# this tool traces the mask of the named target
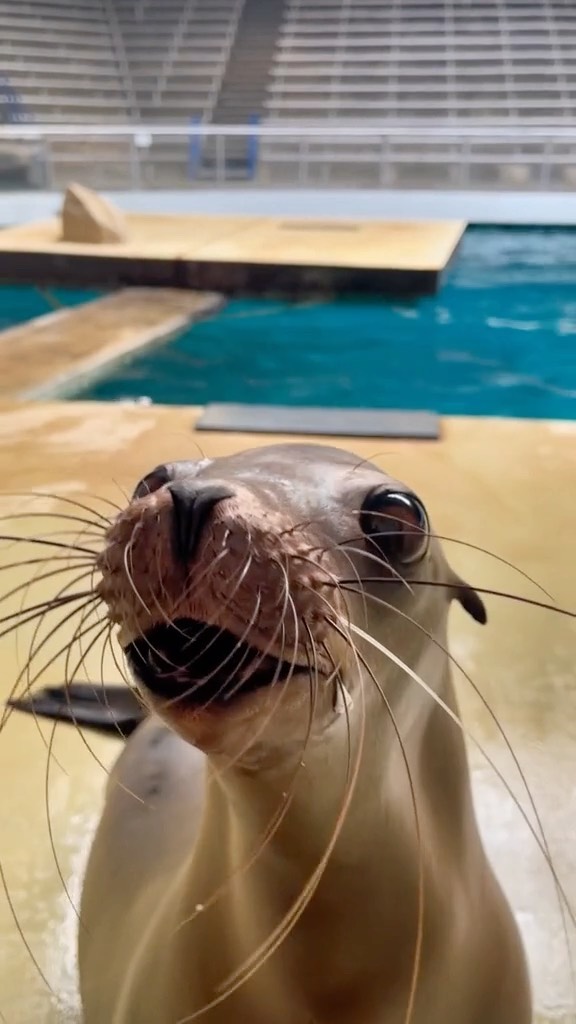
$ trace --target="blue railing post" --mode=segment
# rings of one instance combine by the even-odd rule
[[[248,137],[247,148],[247,174],[248,180],[253,180],[256,176],[258,165],[260,139],[259,133],[255,132]],[[261,119],[259,115],[253,113],[248,120],[248,124],[256,127],[260,125]]]
[[[188,180],[193,181],[197,177],[201,166],[202,158],[202,139],[200,133],[192,131],[189,137],[188,148]],[[190,118],[189,123],[192,128],[199,127],[202,122],[201,117],[197,115]]]

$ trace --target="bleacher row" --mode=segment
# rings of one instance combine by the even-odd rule
[[[566,123],[576,115],[576,5],[571,1],[517,2],[489,0],[455,0],[446,3],[420,2],[383,3],[377,0],[287,0],[285,18],[274,64],[267,107],[271,118],[392,118],[406,122],[430,119],[451,119]]]
[[[191,118],[204,122],[218,121],[218,103],[226,76],[226,99],[221,108],[228,111],[234,91],[233,56],[241,19],[254,37],[252,52],[258,54],[260,95],[252,113],[271,123],[380,126],[449,125],[572,125],[576,116],[576,4],[571,0],[302,0],[284,0],[279,30],[262,32],[262,50],[258,50],[258,15],[270,0],[0,0],[0,76],[11,92],[10,118],[29,117],[40,124],[145,123],[187,124]],[[154,182],[170,180],[174,164],[186,164],[186,147],[152,143],[147,166],[155,166]],[[86,149],[62,140],[51,146],[52,171],[65,163],[67,173],[86,162]],[[301,157],[301,145],[268,141],[261,154],[271,168]],[[306,147],[308,162],[351,163],[342,148],[311,144]],[[368,140],[349,149],[360,165],[382,160],[381,145]],[[238,90],[252,96],[244,67]],[[242,54],[247,47],[245,27]],[[114,142],[104,152],[113,153]]]
[[[209,117],[231,49],[243,0],[73,0],[0,0],[0,70],[20,96],[23,105],[39,123],[129,122],[133,120],[181,122],[196,114]]]

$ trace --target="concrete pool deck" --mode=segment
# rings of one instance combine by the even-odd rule
[[[80,876],[109,766],[121,749],[114,739],[88,735],[85,743],[72,728],[57,728],[47,783],[46,777],[51,726],[12,714],[0,741],[0,858],[13,909],[32,954],[61,1003],[51,996],[23,942],[6,899],[0,895],[0,1010],[7,1024],[59,1024],[78,1020],[75,1005],[74,947]],[[445,418],[442,439],[434,444],[391,440],[340,442],[409,483],[425,500],[438,532],[486,548],[517,566],[544,586],[561,606],[574,609],[574,482],[576,478],[576,423]],[[220,454],[281,439],[193,431],[198,409],[54,402],[0,405],[0,511],[23,518],[4,521],[2,532],[25,538],[61,530],[78,535],[84,524],[57,520],[58,513],[76,514],[64,499],[82,502],[108,516],[112,510],[106,502],[122,503],[139,477],[160,461]],[[576,860],[572,835],[576,811],[576,681],[574,674],[576,633],[571,619],[494,597],[486,597],[490,623],[482,629],[455,608],[451,626],[452,653],[468,671],[503,725],[524,769],[543,822],[555,868],[573,905],[576,901]],[[477,808],[486,843],[522,927],[532,969],[538,1024],[575,1024],[576,1006],[554,886],[537,845],[497,777],[471,745]],[[546,600],[536,586],[504,563],[464,545],[448,544],[449,559],[470,583]],[[528,800],[491,717],[463,678],[457,679],[465,725],[495,761],[529,815]],[[40,557],[27,539],[20,545],[4,542],[0,559],[0,598],[32,579],[39,566],[12,566],[18,559]],[[18,647],[13,636],[0,637],[0,701],[5,699],[16,681],[33,630],[23,627]],[[58,576],[35,583],[28,594],[14,593],[2,602],[3,616],[56,592],[67,577]],[[113,659],[94,649],[86,654],[91,678],[120,679]],[[74,625],[71,620],[44,646],[38,664],[48,661],[71,637]],[[48,667],[36,684],[62,681],[65,669],[63,656]],[[59,867],[55,863],[47,821],[46,790],[49,794],[51,831]],[[42,497],[24,499],[19,493],[41,491]],[[67,884],[70,900],[63,889],[59,869]]]
[[[300,294],[312,290],[350,290],[373,293],[426,294],[435,292],[465,230],[465,220],[365,220],[330,216],[282,217],[127,213],[127,242],[95,245],[60,241],[60,218],[24,224],[0,230],[0,281],[76,285],[145,285],[222,291],[228,294]]]

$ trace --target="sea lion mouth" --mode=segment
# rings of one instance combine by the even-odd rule
[[[291,660],[283,660],[253,647],[229,631],[200,621],[185,618],[169,623],[156,625],[128,645],[125,653],[135,677],[154,695],[176,703],[185,702],[187,706],[201,706],[227,703],[236,698],[273,684],[285,681],[298,672],[309,668]]]

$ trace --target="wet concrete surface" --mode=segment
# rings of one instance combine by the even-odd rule
[[[55,1024],[78,1020],[75,968],[76,913],[83,865],[101,802],[107,769],[120,749],[117,741],[11,715],[0,736],[0,852],[5,890],[0,896],[0,1017],[7,1024]],[[413,486],[426,502],[438,532],[488,549],[534,578],[561,607],[576,609],[573,573],[576,551],[573,526],[576,473],[576,423],[445,420],[443,440],[437,443],[355,441],[348,446]],[[47,494],[85,503],[106,516],[141,475],[161,461],[215,454],[266,443],[268,438],[193,433],[194,410],[54,403],[0,408],[0,513],[19,517],[3,521],[0,533],[25,538],[42,533],[58,540],[86,531],[80,543],[98,544],[96,527],[56,517],[84,513]],[[452,654],[462,663],[504,729],[519,760],[540,815],[555,870],[572,905],[576,907],[576,677],[576,626],[570,618],[496,597],[486,597],[490,624],[482,629],[455,609],[451,629]],[[470,745],[477,808],[486,844],[518,919],[528,952],[539,1022],[576,1022],[576,994],[571,980],[567,938],[573,947],[574,929],[568,922],[565,934],[551,872],[517,805],[474,743],[479,743],[501,773],[531,822],[535,821],[528,797],[495,723],[465,678],[457,679]],[[32,641],[37,649],[31,676],[63,648],[64,652],[45,669],[37,683],[61,682],[67,670],[65,653],[78,619],[65,622],[46,640],[58,617],[45,620],[34,639],[35,623],[0,638],[0,699],[4,700],[18,680]],[[41,557],[33,544],[3,541],[0,556],[0,617],[37,603],[83,571],[82,558],[61,575],[32,582],[34,575],[66,568],[66,563],[22,565],[23,560]],[[451,542],[447,546],[451,562],[473,584],[547,601],[535,584],[490,555]],[[89,677],[117,682],[120,673],[109,652],[101,665],[100,644],[89,650],[90,636],[83,640]],[[42,490],[43,497],[25,498],[16,493]],[[30,582],[29,592],[10,592]]]

